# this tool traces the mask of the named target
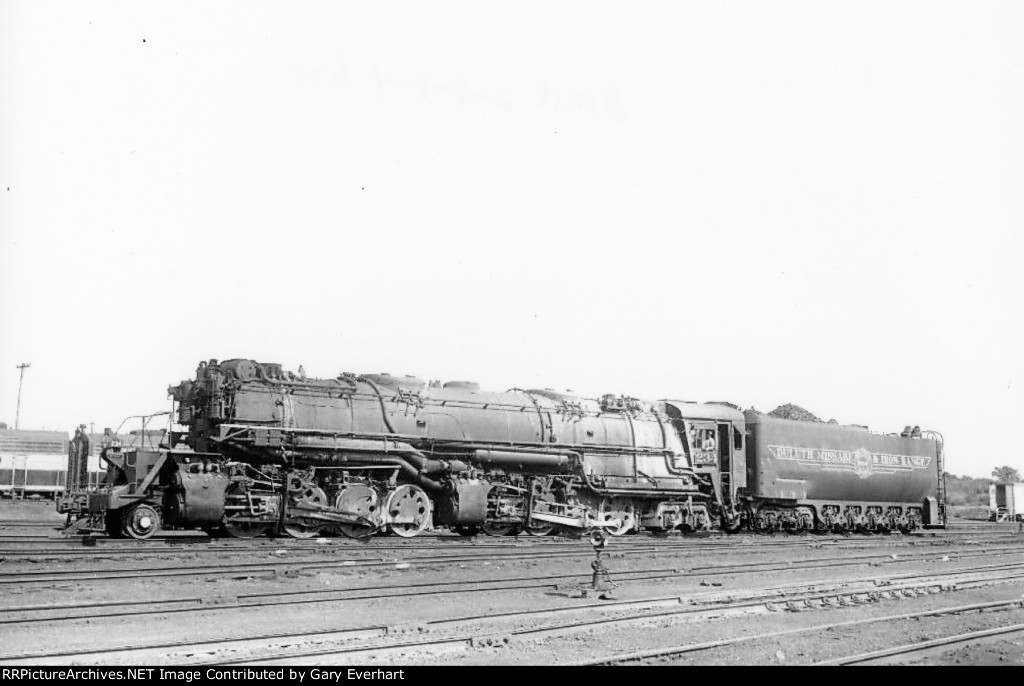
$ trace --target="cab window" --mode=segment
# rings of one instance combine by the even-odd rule
[[[692,422],[687,429],[687,441],[690,445],[692,462],[694,466],[715,466],[718,462],[717,457],[718,447],[717,428],[713,422]]]

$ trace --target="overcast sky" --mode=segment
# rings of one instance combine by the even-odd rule
[[[388,2],[48,3],[0,1],[0,420],[14,426],[19,363],[26,362],[21,428],[115,427],[125,415],[168,409],[167,385],[192,376],[199,359],[247,357],[326,377],[348,370],[479,381],[484,388],[547,387],[595,396],[612,391],[652,399],[726,400],[763,411],[791,401],[823,417],[892,432],[914,423],[946,434],[949,471],[985,476],[998,464],[1024,468],[1019,419],[1024,415],[1021,262],[1024,221],[1024,2]]]

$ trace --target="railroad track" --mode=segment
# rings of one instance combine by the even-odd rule
[[[640,662],[702,652],[733,645],[746,644],[761,640],[782,638],[803,634],[823,632],[831,629],[861,627],[904,620],[974,612],[1018,609],[1024,607],[1024,599],[1014,599],[943,607],[921,611],[823,624],[741,636],[642,651],[620,653],[574,662],[570,666],[610,665]],[[894,655],[907,655],[939,645],[947,645],[979,639],[982,633],[986,636],[1017,633],[1024,630],[1024,625],[1015,625],[1011,627],[1003,627],[1001,632],[996,630],[977,632],[858,655],[846,658],[838,658],[817,663],[821,665],[865,663]]]
[[[0,608],[0,626],[63,622],[67,621],[148,616],[166,614],[215,612],[267,606],[349,602],[372,599],[495,593],[551,588],[563,583],[579,582],[590,579],[590,573],[557,574],[435,582],[415,582],[362,586],[332,590],[320,588],[219,596],[213,595],[131,601],[30,605]],[[613,576],[614,580],[622,583],[712,577],[716,575],[762,574],[772,571],[796,571],[834,567],[857,566],[865,563],[862,559],[845,561],[814,560],[812,564],[744,563],[698,567],[688,569],[668,568],[618,571]],[[885,555],[882,563],[910,562],[931,559],[935,553],[920,556],[892,559]],[[1013,569],[1018,575],[1024,562],[1009,562],[974,569]],[[974,556],[992,557],[999,554],[988,551]],[[875,561],[881,556],[869,556]]]
[[[35,569],[0,573],[0,584],[49,583],[72,580],[113,580],[143,576],[160,577],[255,573],[294,568],[343,568],[372,566],[385,568],[403,564],[423,566],[427,565],[476,562],[499,562],[559,558],[588,557],[594,555],[590,545],[575,542],[562,544],[552,543],[537,545],[494,544],[458,547],[451,549],[434,546],[406,546],[396,547],[371,546],[363,548],[295,546],[276,548],[209,548],[197,549],[182,547],[89,550],[84,557],[97,557],[108,561],[111,557],[132,558],[195,556],[200,554],[221,555],[251,555],[264,552],[269,560],[219,564],[193,564],[184,569],[181,565],[141,568],[113,568],[108,564],[101,568],[79,570],[69,569]],[[77,551],[33,551],[0,551],[0,558],[9,562],[21,559],[37,562],[39,558],[48,561],[78,557]],[[668,550],[663,545],[635,544],[617,547],[608,557],[614,558],[634,554],[660,554]],[[672,552],[706,552],[707,549],[688,548]],[[347,559],[329,560],[336,555],[359,555]]]
[[[362,546],[383,545],[402,547],[422,545],[426,542],[448,545],[510,545],[521,543],[532,545],[564,544],[580,541],[582,537],[559,536],[537,537],[528,536],[466,537],[455,534],[422,534],[410,539],[391,536],[372,537],[364,539],[353,539],[338,537],[308,540],[294,539],[288,537],[244,539],[213,538],[201,532],[184,532],[171,535],[158,535],[146,540],[113,539],[105,536],[64,538],[53,536],[42,536],[32,533],[8,535],[0,534],[0,546],[33,544],[75,548],[98,546],[132,546],[136,547],[178,543],[201,544],[212,546],[244,546],[248,548],[312,545],[323,545],[315,541],[325,540],[336,545]],[[640,540],[664,542],[734,540],[734,536],[719,534],[707,536],[654,536],[639,534],[622,540],[629,541]]]
[[[575,539],[555,538],[486,539],[478,540],[457,537],[440,537],[430,542],[414,539],[404,543],[390,537],[360,541],[336,538],[301,541],[292,539],[222,542],[202,537],[203,546],[192,545],[195,541],[180,537],[143,541],[129,541],[102,538],[94,539],[91,545],[84,545],[81,540],[55,539],[40,537],[15,538],[9,541],[0,537],[0,555],[13,557],[54,556],[67,557],[106,557],[113,553],[137,556],[152,556],[182,554],[223,554],[305,550],[321,552],[438,550],[445,549],[481,550],[490,549],[532,549],[578,546],[583,542]],[[643,545],[648,546],[685,547],[690,551],[817,547],[833,546],[843,549],[853,549],[918,545],[947,545],[960,542],[958,537],[899,536],[838,538],[811,535],[798,537],[753,539],[749,536],[715,539],[679,537],[671,539],[632,537],[616,542],[615,547]],[[975,536],[964,542],[977,545],[1019,541],[1024,545],[1024,538],[1015,534],[999,534],[982,537]]]
[[[0,626],[60,622],[89,619],[136,617],[177,613],[232,611],[249,608],[262,608],[271,606],[346,602],[375,599],[501,592],[553,588],[558,584],[591,579],[589,572],[564,574],[441,582],[407,583],[396,585],[376,585],[333,590],[313,589],[241,594],[223,597],[205,596],[137,601],[29,605],[0,608]],[[677,569],[665,568],[621,573],[616,575],[618,581],[638,581],[673,578],[678,576]],[[57,613],[44,616],[38,613]]]
[[[982,642],[997,638],[1004,638],[1024,633],[1024,622],[1012,625],[964,633],[855,655],[818,662],[817,665],[856,665],[883,664],[891,662],[896,658],[905,658],[927,654],[940,650]],[[972,608],[980,611],[1003,608],[999,604]],[[1020,605],[1023,601],[1008,601],[1007,608]]]
[[[579,546],[581,542],[561,539],[541,542],[523,541],[465,542],[447,541],[441,542],[409,544],[359,543],[342,539],[327,539],[321,543],[313,541],[293,541],[289,539],[281,539],[271,543],[252,544],[248,543],[227,544],[211,543],[201,546],[180,543],[173,539],[157,542],[143,542],[107,541],[85,546],[78,542],[68,542],[40,539],[4,545],[0,540],[0,555],[11,556],[23,555],[106,556],[113,554],[163,554],[184,552],[189,554],[224,553],[271,553],[277,551],[355,552],[369,550],[373,551],[442,550],[533,549]]]
[[[402,564],[425,566],[478,562],[512,562],[590,557],[594,554],[588,547],[578,546],[572,550],[523,549],[501,553],[488,551],[484,554],[409,555],[393,559],[362,559],[326,560],[321,557],[280,559],[239,563],[160,566],[113,569],[109,567],[78,569],[50,569],[0,572],[0,588],[6,585],[52,584],[73,581],[111,582],[125,579],[256,575],[260,574],[335,569],[384,568]],[[802,568],[840,566],[890,560],[903,562],[947,555],[950,551],[938,550],[899,555],[891,553],[846,556],[838,560],[832,557],[803,559],[796,563],[781,564],[775,561],[737,565],[715,565],[691,568],[704,574],[723,573],[757,573]],[[684,546],[671,547],[658,545],[637,544],[630,546],[621,546],[609,551],[609,557],[642,554],[652,557],[688,555],[696,551]],[[1024,554],[1024,545],[999,546],[972,546],[969,550],[956,551],[959,558],[1014,554]]]
[[[1009,522],[955,522],[942,529],[918,529],[906,535],[942,536],[952,534],[969,534],[979,532],[993,532],[1014,533],[1018,531],[1020,524]],[[0,538],[9,530],[49,528],[58,531],[64,528],[64,520],[0,520]],[[450,531],[439,530],[419,534],[416,538],[465,538]],[[675,532],[668,534],[669,537],[686,537],[691,538],[700,536],[729,537],[729,535],[716,531],[694,535]],[[196,535],[206,538],[207,534],[197,531],[163,531],[156,536],[176,535],[177,534]],[[646,531],[634,535],[663,537],[667,534],[656,534]],[[886,534],[854,534],[852,536],[869,536]],[[786,536],[783,532],[766,536]],[[835,535],[830,532],[824,535]],[[553,538],[559,538],[556,534]],[[506,536],[496,538],[508,538]]]
[[[697,621],[787,610],[797,603],[809,607],[840,606],[937,593],[976,584],[988,585],[1019,580],[1021,564],[1012,567],[989,566],[943,574],[894,575],[880,579],[854,579],[785,585],[726,594],[715,592],[683,596],[667,596],[549,608],[431,620],[412,627],[375,626],[212,638],[25,653],[0,656],[2,664],[37,663],[44,660],[64,661],[88,656],[105,660],[117,657],[152,663],[155,657],[171,657],[175,664],[256,664],[301,658],[341,657],[350,660],[376,659],[413,652],[466,649],[475,646],[498,646],[525,640],[536,640],[588,631],[658,622]],[[750,638],[740,638],[638,653],[630,653],[586,661],[590,664],[626,662],[723,646]],[[963,605],[896,617],[922,616],[979,607],[997,607],[998,603],[967,606]],[[224,649],[260,651],[256,654],[224,656]],[[178,651],[170,655],[139,657],[155,651]],[[1020,607],[1024,601],[1017,599],[1000,605]],[[320,645],[297,650],[296,645],[312,643]],[[402,637],[410,633],[423,634],[410,640]],[[854,625],[863,622],[847,622],[828,626]],[[557,621],[574,615],[579,618],[569,621]],[[495,627],[495,623],[512,626],[506,629]],[[787,631],[769,634],[774,636],[792,633]]]
[[[296,659],[342,658],[347,661],[392,658],[418,652],[462,650],[480,646],[501,646],[524,641],[535,641],[604,629],[647,625],[653,622],[699,622],[783,611],[802,605],[807,608],[841,607],[942,592],[953,588],[933,580],[905,583],[881,589],[814,589],[799,588],[790,593],[753,594],[751,598],[729,601],[693,602],[685,608],[643,612],[629,616],[595,618],[482,634],[476,631],[452,637],[406,641],[393,644],[298,650],[289,645],[286,652],[274,654],[263,650],[261,655],[230,658],[221,656],[209,661],[200,661],[199,665],[226,664],[287,664]],[[994,603],[956,606],[926,613],[911,613],[920,616],[968,611],[977,609],[1018,608],[1024,606],[1024,600],[1016,599]],[[989,584],[1019,580],[1019,569],[1010,574],[976,579],[975,583]],[[599,660],[590,664],[611,664],[625,660],[610,662]],[[447,620],[459,626],[467,622],[463,620]],[[961,578],[960,585],[970,584],[969,580]]]

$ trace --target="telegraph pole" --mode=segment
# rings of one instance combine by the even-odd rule
[[[15,430],[19,429],[20,411],[20,404],[21,394],[24,372],[25,369],[32,365],[29,363],[22,363],[16,366],[20,370],[19,385],[16,414]]]

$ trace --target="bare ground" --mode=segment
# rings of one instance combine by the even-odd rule
[[[525,628],[599,618],[621,618],[653,609],[603,611],[597,598],[571,597],[580,583],[588,583],[593,555],[586,541],[477,538],[405,539],[379,538],[365,544],[336,538],[296,547],[293,541],[266,541],[242,554],[203,551],[209,543],[138,559],[124,549],[98,549],[87,556],[15,554],[16,542],[0,542],[0,574],[99,570],[101,579],[4,584],[2,608],[38,607],[44,610],[0,612],[0,648],[4,657],[84,648],[108,652],[50,659],[57,664],[179,664],[273,657],[280,663],[333,664],[565,664],[639,651],[747,637],[728,646],[645,660],[673,664],[808,664],[928,639],[1024,622],[1024,610],[1016,608],[912,618],[846,626],[841,623],[978,603],[1024,599],[1024,577],[984,585],[899,598],[882,598],[850,606],[799,608],[765,605],[731,616],[662,617],[555,631],[535,639],[515,633]],[[620,538],[612,541],[606,555],[617,601],[740,595],[773,586],[882,580],[897,575],[939,575],[986,565],[1024,563],[1024,539],[1014,527],[958,521],[950,528],[965,535],[916,539],[909,537],[762,537],[742,535],[725,540]],[[270,639],[269,634],[358,629],[380,629],[390,643],[473,634],[498,640],[359,656],[301,653],[357,646],[350,637],[310,636]],[[1024,664],[1024,633],[894,660],[908,664]],[[16,521],[61,521],[49,503],[14,503],[0,501],[0,536],[13,532],[57,536],[45,527],[17,528]],[[217,564],[276,563],[288,560],[302,561],[294,567],[213,576],[197,568]],[[158,567],[197,572],[158,578],[103,579],[104,571]],[[25,618],[64,617],[93,611],[70,606],[114,602],[133,604],[104,608],[100,617],[42,622],[16,622]],[[177,611],[137,616],[124,615],[152,601],[178,599]],[[155,647],[145,652],[115,653],[114,648],[201,640],[211,642],[204,646]],[[481,591],[496,579],[518,579],[516,588]],[[576,555],[529,560],[527,554],[558,550]],[[244,608],[247,594],[276,604]],[[506,613],[550,609],[547,615],[500,617]],[[461,561],[420,561],[445,555],[469,558]],[[654,570],[665,578],[641,579],[636,575]],[[264,637],[250,642],[223,642],[232,637]],[[762,634],[785,630],[793,632],[773,639]],[[341,599],[346,593],[366,595],[362,599]]]

